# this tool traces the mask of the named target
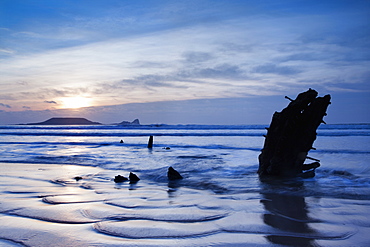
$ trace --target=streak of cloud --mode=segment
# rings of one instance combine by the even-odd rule
[[[52,1],[29,3],[18,0],[8,1],[7,10],[0,18],[2,25],[0,29],[0,55],[2,65],[0,69],[0,100],[6,105],[11,105],[14,111],[22,110],[25,104],[36,110],[49,109],[51,102],[59,102],[65,97],[81,96],[91,98],[96,106],[146,102],[174,101],[274,95],[305,90],[309,87],[319,89],[325,93],[370,91],[368,84],[370,61],[369,41],[370,28],[368,20],[369,4],[364,1],[295,1],[291,0],[277,1],[216,1],[200,0],[178,1],[122,1],[118,0],[92,1],[81,0],[70,3],[63,1]]]
[[[11,106],[3,103],[0,103],[0,106],[7,108],[11,108]]]
[[[279,66],[274,64],[268,63],[270,64],[266,64],[258,66],[253,69],[254,72],[262,74],[266,73],[282,75],[292,75],[300,73],[300,70],[293,67],[285,66]]]

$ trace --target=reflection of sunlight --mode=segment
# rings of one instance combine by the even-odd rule
[[[79,172],[83,169],[80,166],[76,165],[63,165],[64,170],[65,168],[65,173],[81,173]]]
[[[73,178],[73,179],[78,176],[81,176],[83,172],[83,167],[76,165],[63,165],[62,167],[64,171],[60,171],[64,173],[62,174],[67,174],[70,179]]]
[[[66,195],[67,194],[74,194],[75,199],[76,198],[75,200],[77,200],[78,196],[78,194],[82,193],[81,192],[81,188],[77,186],[73,186],[69,185],[64,187],[66,188],[64,190]]]
[[[65,149],[60,151],[63,151],[60,153],[67,155],[80,155],[84,153],[86,151],[85,148],[77,147],[74,147],[72,148]]]
[[[87,138],[82,136],[73,136],[69,137],[65,137],[65,142],[76,143],[80,143],[80,142],[82,143],[87,142]],[[72,129],[73,130],[69,130],[66,132],[71,133],[80,133],[87,132],[86,130]]]
[[[63,172],[62,170],[63,175],[66,175],[66,181],[68,181],[64,189],[66,194],[76,194],[74,200],[78,200],[78,195],[82,192],[80,187],[78,183],[75,179],[75,177],[80,176],[81,176],[85,173],[84,169],[86,168],[76,165],[64,165],[62,166]]]

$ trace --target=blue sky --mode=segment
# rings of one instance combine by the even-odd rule
[[[41,121],[54,116],[79,116],[105,123],[119,122],[138,118],[144,123],[252,124],[268,124],[274,111],[279,111],[288,103],[284,98],[285,94],[293,99],[297,94],[310,88],[317,90],[320,95],[331,94],[333,99],[326,118],[328,123],[370,122],[369,106],[370,100],[370,1],[332,1],[274,0],[214,1],[116,0],[0,0],[0,124],[8,124]]]

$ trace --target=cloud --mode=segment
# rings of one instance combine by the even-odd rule
[[[3,100],[17,100],[17,98],[9,94],[0,94],[0,99]]]
[[[29,84],[27,81],[17,81],[16,83],[19,85],[26,86]]]
[[[27,106],[22,106],[23,109],[30,110],[32,108]]]
[[[227,79],[238,80],[241,78],[246,78],[245,74],[245,70],[236,65],[228,64],[220,64],[222,65],[217,65],[213,67],[206,67],[208,66],[203,67],[189,68],[185,67],[180,69],[176,74],[176,80],[183,80],[190,79],[194,80],[211,79],[218,79],[216,80]]]
[[[53,101],[43,101],[46,103],[53,104],[57,104],[57,102]]]
[[[8,39],[19,39],[27,37],[27,41],[6,43],[22,57],[15,54],[6,57],[0,69],[0,91],[4,94],[0,97],[12,97],[17,106],[12,102],[12,109],[18,109],[25,105],[40,101],[84,94],[94,99],[96,103],[109,105],[133,102],[140,102],[202,98],[237,97],[248,95],[273,95],[285,91],[292,91],[331,82],[331,90],[353,89],[355,83],[361,83],[359,76],[365,74],[370,66],[369,55],[365,48],[368,43],[367,36],[368,32],[352,19],[346,19],[345,28],[337,28],[344,19],[336,19],[341,13],[334,10],[324,11],[318,17],[312,8],[305,9],[295,4],[292,9],[299,8],[300,12],[290,12],[289,8],[279,9],[283,4],[275,4],[276,10],[267,4],[252,3],[246,4],[242,1],[208,2],[199,3],[205,8],[199,8],[198,0],[192,4],[174,3],[148,4],[136,10],[136,4],[119,4],[114,8],[94,3],[88,6],[77,4],[78,11],[72,8],[63,10],[63,20],[53,19],[53,25],[46,23],[35,28],[13,31],[13,35],[5,34]],[[350,45],[352,30],[356,30],[354,46]],[[100,13],[95,10],[96,4],[104,7]],[[27,81],[27,89],[20,87],[22,81]],[[35,46],[31,52],[27,50],[28,46]],[[33,104],[32,109],[37,109]]]
[[[84,117],[94,121],[109,124],[139,118],[142,124],[164,123],[170,124],[268,124],[271,120],[272,114],[276,111],[281,111],[289,102],[283,98],[285,94],[293,98],[301,91],[296,91],[293,93],[288,93],[284,92],[279,95],[271,96],[255,96],[239,98],[227,98],[205,99],[140,103],[132,103],[130,104],[83,108],[78,110],[64,109],[59,109],[40,111],[31,111],[27,110],[14,112],[10,112],[0,111],[0,124],[14,124],[21,123],[40,122],[56,116],[65,117]],[[331,93],[333,103],[329,106],[328,115],[325,119],[328,124],[339,123],[365,123],[370,121],[370,117],[367,107],[357,107],[360,106],[366,106],[370,104],[369,92],[352,93],[344,92]],[[319,91],[321,96],[327,93]]]
[[[79,87],[61,87],[59,88],[39,88],[41,89],[35,88],[34,90],[20,93],[21,96],[24,97],[31,99],[43,99],[53,97],[61,97],[78,96],[85,93],[89,92],[89,88]],[[58,102],[45,100],[44,103],[49,103],[58,104],[56,103]]]
[[[129,79],[123,79],[115,82],[99,83],[91,87],[94,88],[92,92],[97,94],[114,93],[123,92],[121,93],[130,94],[126,90],[134,91],[138,91],[153,88],[161,89],[162,88],[186,88],[180,85],[176,85],[176,83],[170,83],[173,78],[168,75],[145,74],[140,76]]]
[[[0,103],[0,106],[8,108],[11,108],[11,106],[6,104]]]
[[[124,84],[128,84],[138,86],[151,87],[155,87],[159,88],[162,87],[179,88],[179,86],[173,83],[169,83],[170,80],[171,82],[171,77],[167,75],[145,74],[147,75],[142,75],[134,78],[132,79],[128,79],[122,80],[123,85]]]
[[[140,61],[141,60],[134,62],[130,65],[130,67],[135,68],[151,68],[151,69],[155,68],[159,69],[158,68],[162,69],[167,67],[169,66],[164,63],[160,62],[146,61],[144,60]]]
[[[0,53],[5,53],[3,54],[9,55],[15,53],[14,50],[8,49],[4,48],[6,49],[3,48],[0,48]]]
[[[224,79],[238,80],[247,78],[243,69],[238,66],[230,64],[221,64],[213,67],[203,66],[186,66],[190,64],[185,63],[180,65],[177,69],[166,73],[158,74],[145,74],[139,75],[130,79],[129,78],[114,82],[96,84],[95,91],[93,92],[101,94],[105,92],[111,92],[119,90],[126,90],[129,88],[133,87],[132,90],[138,90],[141,88],[155,88],[159,89],[162,88],[185,89],[190,87],[190,84],[183,84],[186,83],[200,83],[207,84],[207,79],[221,80]],[[198,59],[197,57],[196,61],[204,61],[204,59]],[[210,84],[212,81],[208,81]],[[186,62],[189,62],[191,59]]]
[[[270,63],[262,65],[258,66],[257,66],[252,70],[253,72],[263,74],[268,74],[287,75],[292,75],[297,74],[301,72],[301,70],[290,66],[281,66]]]
[[[283,62],[292,61],[318,61],[326,59],[328,59],[329,58],[325,57],[325,54],[321,53],[320,54],[313,52],[303,52],[299,53],[295,53],[279,58],[277,58],[277,61]]]
[[[214,58],[213,54],[208,52],[202,52],[188,51],[183,54],[183,58],[184,57],[186,63],[193,64],[195,64],[205,62],[210,60]]]

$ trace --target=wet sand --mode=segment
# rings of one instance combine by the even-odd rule
[[[126,182],[119,184],[113,182],[114,176],[118,174],[128,176],[129,171],[106,170],[95,167],[69,165],[0,163],[0,246],[188,246],[275,246],[279,245],[302,246],[368,246],[370,242],[370,222],[368,218],[370,211],[370,202],[366,200],[356,200],[332,198],[304,197],[271,193],[267,194],[255,193],[221,194],[178,186],[174,183],[159,185],[154,182],[142,180],[135,184]],[[82,177],[78,182],[76,176]]]

